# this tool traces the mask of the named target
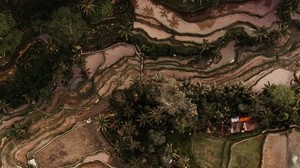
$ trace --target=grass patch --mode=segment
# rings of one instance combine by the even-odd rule
[[[227,168],[227,166],[230,160],[230,153],[231,147],[233,143],[231,140],[226,140],[225,144],[224,145],[223,150],[222,161],[221,168]]]
[[[223,146],[225,145],[225,140],[223,139],[213,137],[209,137],[205,135],[201,134],[200,135],[196,135],[192,137],[192,151],[198,166],[202,168],[214,168],[219,167],[221,166],[223,150]]]
[[[259,167],[260,163],[262,146],[263,144],[263,135],[261,135],[241,141],[233,145],[231,149],[231,160],[228,167],[233,168],[239,168],[241,167],[246,168],[250,168]]]

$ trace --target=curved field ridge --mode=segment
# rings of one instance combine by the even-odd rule
[[[119,60],[119,59],[127,56],[131,56],[135,54],[135,47],[131,45],[123,43],[120,43],[116,44],[103,50],[98,51],[89,53],[84,53],[81,55],[85,58],[86,62],[86,70],[88,71],[89,77],[92,77],[95,73],[97,69],[104,69],[109,66],[113,64]]]
[[[227,3],[219,4],[219,6],[215,8],[208,9],[204,11],[195,12],[191,13],[187,13],[183,18],[185,20],[189,22],[203,21],[204,20],[211,18],[216,18],[222,16],[230,15],[236,13],[244,13],[250,15],[256,16],[257,17],[261,17],[265,15],[273,9],[279,4],[279,0],[253,0],[255,1],[250,1],[241,3],[237,3],[231,2],[233,3]]]
[[[264,86],[266,84],[270,81],[272,81],[273,84],[280,84],[289,85],[292,79],[294,79],[293,73],[294,72],[283,69],[276,69],[264,77],[260,79],[258,83],[253,87],[252,88],[257,91],[261,90]]]
[[[103,50],[90,53],[83,53],[86,59],[91,59],[87,65],[86,69],[91,70],[90,78],[93,83],[95,94],[86,99],[79,98],[79,95],[75,92],[70,92],[66,90],[64,95],[53,96],[53,102],[47,107],[40,107],[29,115],[38,115],[39,118],[35,119],[29,130],[30,136],[28,139],[21,141],[8,141],[3,138],[3,131],[0,132],[2,143],[0,148],[3,167],[15,167],[18,165],[25,167],[27,161],[33,158],[36,151],[43,151],[50,144],[61,137],[63,133],[67,132],[66,137],[76,123],[92,118],[107,110],[107,104],[106,100],[102,98],[110,95],[114,89],[127,87],[131,84],[133,76],[141,74],[162,73],[168,76],[180,79],[186,77],[191,77],[194,82],[199,81],[205,83],[214,83],[221,84],[227,82],[244,81],[247,85],[252,86],[258,84],[263,86],[264,81],[270,80],[270,83],[276,83],[276,75],[281,74],[282,71],[287,72],[292,70],[294,63],[299,61],[299,53],[300,49],[286,50],[286,48],[275,46],[280,54],[273,54],[277,52],[264,52],[254,51],[236,52],[233,41],[221,51],[223,58],[218,64],[212,65],[206,69],[201,69],[189,63],[193,58],[167,57],[160,57],[156,60],[149,59],[148,57],[142,57],[135,46],[124,43],[119,43]],[[199,155],[198,163],[205,162],[206,167],[217,167],[224,164],[221,160],[225,155],[208,150],[200,151],[207,146],[202,144],[201,148],[195,148],[193,152]],[[108,155],[93,152],[88,154],[84,152],[72,158],[69,165],[78,164],[85,161],[89,162],[96,157],[104,157],[97,160],[107,161],[111,165],[117,159],[110,159],[114,157],[109,150]],[[298,159],[297,150],[291,151],[297,146],[298,138],[294,140],[288,138],[285,142],[290,142],[294,147],[287,147],[289,158],[284,162],[298,166]],[[11,123],[15,121],[19,122],[32,117],[20,118],[17,116],[5,118],[5,128],[11,127]],[[58,165],[63,163],[44,154],[49,160],[39,158],[43,155],[37,153],[36,157],[41,165],[52,160],[54,164]],[[56,114],[46,114],[42,109],[52,108],[58,104],[62,105],[63,110]],[[220,147],[219,152],[223,152],[224,142],[221,138],[214,141],[213,145]],[[266,161],[269,154],[263,150],[266,154],[263,158],[265,162],[264,165],[274,165]],[[210,141],[200,140],[200,142],[205,142],[208,146]],[[234,145],[232,150],[234,150],[239,146],[244,146],[240,144],[236,146]],[[265,149],[271,141],[267,139]],[[53,152],[51,156],[57,156],[57,151]],[[67,157],[64,151],[60,155]],[[234,155],[232,155],[232,161],[236,160]],[[193,140],[194,145],[199,140]],[[96,152],[101,152],[105,149],[100,149]],[[206,155],[212,157],[208,159],[205,158]],[[277,55],[278,58],[269,56]],[[280,141],[277,145],[281,145]],[[99,140],[102,142],[106,140]]]
[[[134,27],[144,29],[147,34],[152,38],[160,39],[165,39],[169,38],[167,31],[172,30],[176,40],[184,42],[188,42],[189,37],[192,42],[201,43],[205,37],[210,42],[214,41],[226,33],[222,30],[230,27],[240,25],[244,27],[265,26],[272,26],[277,19],[276,12],[277,14],[277,6],[280,1],[278,0],[266,0],[250,2],[243,5],[234,5],[230,6],[230,4],[222,6],[228,10],[206,11],[198,15],[190,16],[188,16],[190,22],[185,21],[182,17],[175,12],[166,8],[161,5],[155,4],[150,0],[137,0],[136,5],[135,12],[138,16],[138,20],[143,20],[146,24],[148,21],[148,26],[144,25],[139,22],[135,22]],[[221,14],[213,18],[206,17],[211,13],[217,13],[220,12]],[[161,30],[150,26],[154,24],[156,28],[160,22]],[[231,11],[231,13],[225,14],[226,12],[222,14],[222,11]],[[203,37],[194,37],[197,35]],[[163,34],[162,30],[166,30]],[[199,16],[200,20],[196,17]],[[256,11],[259,14],[255,14]],[[155,33],[159,33],[156,36]],[[184,34],[190,34],[188,36]],[[150,18],[152,19],[145,19]]]

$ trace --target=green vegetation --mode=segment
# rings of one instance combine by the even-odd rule
[[[299,104],[296,103],[297,98],[299,93],[298,92],[294,93],[289,87],[282,85],[266,85],[266,86],[262,92],[261,97],[261,104],[255,115],[254,115],[256,119],[260,121],[260,125],[265,128],[272,127],[270,128],[280,127],[284,127],[288,128],[290,124],[295,124],[299,123],[299,115],[297,111]]]
[[[172,8],[178,11],[183,12],[192,12],[207,8],[216,7],[219,2],[219,0],[198,0],[194,1],[188,0],[159,0],[157,1]]]
[[[49,97],[56,86],[66,85],[69,80],[72,76],[71,67],[74,63],[83,68],[85,63],[77,54],[73,52],[76,45],[80,45],[83,50],[97,50],[109,46],[126,38],[122,30],[130,30],[134,16],[132,4],[128,1],[117,1],[113,3],[109,0],[69,0],[63,1],[53,0],[49,1],[37,0],[27,0],[20,2],[7,1],[2,3],[6,10],[0,11],[0,57],[11,57],[10,61],[5,65],[0,67],[1,71],[12,68],[16,64],[14,74],[6,80],[0,82],[0,99],[15,107],[26,102],[36,101],[39,99],[45,99]]]
[[[280,39],[287,35],[288,31],[288,25],[279,23],[276,29],[272,29],[272,31],[270,27],[256,27],[255,30],[254,35],[250,36],[243,27],[233,27],[227,30],[225,36],[221,37],[215,41],[210,43],[206,40],[199,46],[181,46],[176,44],[172,45],[165,43],[155,43],[150,41],[142,35],[134,35],[129,37],[128,42],[135,44],[139,44],[143,53],[147,56],[151,57],[156,58],[160,56],[173,56],[174,54],[180,56],[187,57],[187,56],[195,58],[194,63],[197,63],[201,60],[209,60],[210,58],[216,62],[222,58],[220,52],[221,48],[226,47],[231,41],[235,41],[237,46],[246,46],[261,45],[263,49],[266,47],[270,47],[277,43]]]
[[[195,12],[201,10],[210,9],[208,8],[216,7],[219,3],[228,2],[237,2],[246,1],[244,0],[156,0],[159,2],[163,4],[180,12]]]
[[[24,34],[17,28],[17,24],[11,14],[7,12],[4,13],[0,12],[0,58],[13,54],[18,46],[20,45],[22,36]]]
[[[32,122],[32,120],[28,120],[22,123],[17,124],[13,124],[12,128],[7,131],[6,136],[10,139],[22,140],[27,138],[29,137],[29,133],[28,131]]]
[[[182,159],[187,157],[186,153],[182,153],[181,146],[174,146],[174,150],[167,152],[166,143],[176,145],[172,138],[170,138],[178,135],[187,136],[186,133],[193,130],[194,123],[197,121],[197,116],[196,107],[179,87],[179,83],[173,79],[165,79],[160,74],[147,79],[143,76],[137,76],[133,79],[134,83],[132,87],[124,90],[115,90],[110,100],[111,106],[111,110],[114,115],[113,119],[110,119],[109,130],[116,133],[123,138],[112,140],[119,149],[121,156],[123,156],[126,161],[132,161],[136,156],[140,156],[140,160],[145,160],[144,165],[150,165],[155,167],[165,163],[167,158],[173,158],[176,162],[168,163],[174,165],[181,164]]]
[[[109,100],[111,112],[110,117],[101,116],[97,119],[99,124],[99,130],[106,132],[111,136],[108,137],[117,149],[118,153],[127,161],[143,160],[142,164],[156,167],[160,165],[171,166],[178,166],[179,162],[176,160],[177,154],[181,158],[186,158],[186,164],[211,165],[211,167],[217,167],[221,165],[221,160],[226,157],[227,153],[223,154],[223,148],[225,141],[221,139],[207,137],[202,135],[192,137],[193,153],[197,158],[195,161],[189,146],[190,136],[201,132],[206,134],[209,129],[211,135],[217,136],[221,134],[221,126],[230,127],[230,118],[236,116],[251,116],[260,124],[261,128],[282,128],[299,122],[298,107],[296,97],[299,93],[292,90],[288,87],[283,85],[267,85],[262,92],[257,93],[240,83],[229,85],[216,86],[197,83],[193,83],[188,79],[179,82],[171,78],[166,78],[159,74],[151,76],[136,75],[132,80],[133,84],[128,88],[114,91]],[[252,134],[243,134],[243,136],[234,137],[230,138],[232,143],[236,142],[245,136],[247,137]],[[167,153],[167,144],[173,146],[175,155]],[[181,141],[176,141],[176,137],[185,137]],[[207,146],[216,150],[209,149],[203,150]],[[187,145],[183,147],[182,143]],[[170,163],[168,160],[174,160]],[[244,153],[247,153],[246,148]]]
[[[84,35],[87,30],[87,26],[86,24],[79,13],[72,12],[69,7],[62,7],[53,12],[52,17],[52,21],[50,22],[49,29],[50,34],[54,39],[56,42],[57,40],[59,44],[69,44],[67,45],[77,44],[82,36]]]
[[[260,135],[255,137],[244,140],[233,145],[231,151],[231,160],[229,166],[231,168],[241,168],[239,167],[248,168],[259,167],[261,158],[261,154],[263,143],[263,135]]]
[[[199,135],[195,135],[191,138],[192,140],[192,148],[193,154],[197,162],[197,164],[200,168],[211,167],[219,167],[221,166],[223,151],[223,147],[225,143],[225,140],[220,138],[212,137],[202,134],[197,134]]]

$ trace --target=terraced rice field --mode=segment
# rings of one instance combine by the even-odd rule
[[[193,137],[192,138],[192,152],[199,167],[204,168],[209,168],[220,167],[221,165],[222,160],[223,148],[225,141],[225,140],[212,137],[208,137],[204,135],[197,135]]]
[[[228,166],[230,168],[241,168],[239,167],[248,168],[258,168],[260,165],[261,155],[261,151],[263,143],[264,136],[263,135],[259,135],[259,136],[251,138],[246,139],[236,143],[231,147],[231,159]]]
[[[220,167],[225,168],[264,168],[283,168],[285,167],[296,168],[300,166],[299,158],[300,144],[299,146],[300,138],[300,133],[298,129],[292,129],[288,132],[284,131],[267,132],[262,134],[253,136],[246,135],[234,135],[234,137],[229,137],[225,139],[221,138],[210,137],[205,135],[197,135],[192,138],[192,147],[191,149],[195,159],[199,167],[212,168]],[[236,140],[241,139],[243,140]]]
[[[300,167],[300,135],[299,130],[292,130],[292,131],[288,136],[288,160],[287,167],[296,168]]]
[[[34,157],[36,161],[40,167],[54,167],[52,168],[58,167],[65,166],[79,162],[82,158],[84,154],[88,154],[100,149],[101,147],[100,141],[99,134],[93,125],[89,124],[81,123],[83,124],[77,124],[71,131],[67,133],[62,136],[55,139],[48,144],[43,147],[35,153]]]
[[[263,168],[286,167],[287,163],[287,137],[284,131],[283,133],[269,134],[266,139],[263,150],[263,154],[262,165]]]
[[[35,158],[40,167],[57,167],[63,165],[75,165],[80,168],[99,167],[107,167],[96,160],[118,167],[117,161],[118,157],[104,150],[111,150],[109,144],[105,144],[105,148],[99,144],[93,143],[99,138],[96,134],[91,134],[91,130],[74,126],[79,122],[92,118],[107,110],[107,103],[105,99],[115,89],[129,86],[133,75],[159,73],[180,79],[190,76],[194,82],[215,83],[220,84],[228,82],[243,81],[254,89],[259,91],[267,82],[288,84],[293,79],[292,72],[295,67],[294,63],[300,61],[299,55],[300,50],[297,46],[291,50],[293,45],[299,42],[300,33],[292,32],[282,44],[275,45],[270,49],[249,48],[245,50],[236,47],[233,41],[221,50],[222,58],[218,63],[209,65],[201,65],[190,64],[192,58],[172,57],[160,57],[156,60],[140,56],[135,46],[124,43],[119,43],[103,50],[90,53],[82,53],[87,62],[86,67],[89,77],[95,88],[95,94],[83,101],[76,93],[65,91],[67,95],[59,95],[42,108],[36,108],[34,112],[38,116],[13,116],[5,119],[0,128],[1,144],[0,148],[1,158],[1,167],[7,167],[26,166],[28,160]],[[218,8],[219,14],[209,18],[207,17],[217,9],[213,9],[202,15],[196,13],[183,17],[177,13],[149,0],[136,0],[135,11],[137,19],[134,23],[134,33],[145,32],[150,41],[159,42],[165,42],[171,44],[175,42],[181,45],[200,45],[206,39],[214,41],[223,36],[229,28],[239,26],[244,27],[247,33],[251,34],[256,26],[275,26],[274,22],[278,20],[276,10],[279,0],[271,0],[251,1],[244,4],[235,6],[231,13],[226,12],[229,5]],[[192,138],[192,151],[199,166],[211,168],[222,167],[239,167],[241,160],[245,167],[281,168],[286,167],[298,168],[300,164],[300,132],[294,131],[287,135],[283,133],[267,133],[240,141],[228,140],[199,135]],[[4,129],[11,127],[12,123],[22,121],[29,118],[34,118],[36,122],[29,128],[30,138],[21,142],[17,141],[10,142],[5,137]],[[69,107],[56,114],[50,113],[59,102],[62,108]],[[297,20],[299,12],[291,17]],[[118,82],[120,76],[123,80],[121,84]],[[98,141],[105,143],[104,138]],[[76,84],[72,85],[73,90]]]
[[[134,24],[134,28],[139,29],[143,29],[151,38],[160,40],[165,39],[170,39],[170,34],[166,32],[172,31],[175,37],[173,40],[181,42],[187,42],[202,43],[204,38],[210,42],[214,41],[223,36],[229,27],[240,26],[247,27],[251,29],[257,26],[263,26],[272,27],[277,19],[276,10],[280,0],[263,0],[259,2],[250,2],[243,4],[230,4],[221,6],[216,9],[209,10],[204,13],[187,14],[187,16],[181,16],[177,13],[158,4],[155,4],[151,1],[138,0],[135,1],[136,5],[135,12],[138,16],[137,20]],[[226,10],[230,8],[233,10]]]

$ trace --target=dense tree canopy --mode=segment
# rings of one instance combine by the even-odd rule
[[[55,41],[59,42],[61,44],[65,44],[63,43],[70,44],[75,44],[79,42],[80,38],[82,38],[85,33],[86,35],[87,27],[87,26],[85,22],[79,13],[72,12],[70,8],[68,7],[62,7],[52,13],[52,20],[50,23],[49,27],[49,31],[53,37]]]
[[[133,80],[133,84],[130,88],[122,90],[116,90],[112,95],[110,100],[112,111],[115,115],[113,122],[110,119],[109,130],[117,133],[123,137],[116,142],[118,146],[120,146],[122,153],[126,159],[132,160],[136,156],[141,156],[146,159],[144,165],[149,165],[156,166],[164,162],[159,156],[165,152],[164,149],[166,143],[172,143],[172,138],[168,137],[172,134],[180,134],[184,135],[192,131],[198,119],[197,107],[185,93],[181,88],[181,84],[174,79],[168,78],[164,79],[164,77],[160,75],[156,75],[147,79],[142,76],[136,76]]]
[[[4,56],[13,53],[17,47],[21,42],[22,35],[23,33],[16,28],[16,23],[13,18],[11,14],[1,12],[0,15],[0,56]]]
[[[259,123],[261,129],[272,128],[282,128],[290,125],[299,123],[299,118],[298,105],[296,101],[297,94],[289,86],[281,85],[268,85],[260,92],[255,92],[241,83],[227,84],[219,86],[199,83],[193,83],[188,79],[180,81],[170,78],[166,78],[159,74],[149,76],[138,75],[133,78],[133,84],[128,88],[115,90],[111,96],[110,103],[112,118],[102,118],[99,122],[99,128],[106,131],[117,135],[113,141],[119,152],[126,160],[130,160],[131,164],[136,164],[136,156],[141,156],[140,160],[144,160],[143,165],[147,165],[156,166],[165,164],[165,159],[171,157],[164,152],[168,145],[174,143],[174,137],[182,136],[186,137],[190,134],[200,132],[207,133],[207,130],[213,134],[220,135],[221,127],[230,127],[230,118],[238,116],[250,116]],[[170,163],[174,167],[181,165],[183,160],[189,160],[186,153],[177,152],[172,158],[177,161]],[[177,154],[183,156],[176,159]]]

